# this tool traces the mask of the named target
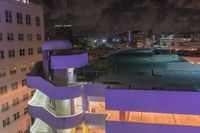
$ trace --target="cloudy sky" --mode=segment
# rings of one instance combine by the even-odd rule
[[[72,24],[75,32],[80,33],[87,33],[99,35],[105,34],[118,33],[130,30],[143,30],[147,31],[151,29],[156,32],[166,32],[191,31],[200,30],[200,0],[45,0],[45,12],[47,28],[49,29],[55,24]]]

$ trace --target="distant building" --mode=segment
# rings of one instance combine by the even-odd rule
[[[73,36],[72,25],[62,25],[56,24],[58,25],[54,25],[54,28],[53,26],[52,31],[47,33],[47,40],[72,40],[73,38]]]

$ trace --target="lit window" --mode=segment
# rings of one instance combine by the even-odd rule
[[[13,66],[14,67],[10,67],[10,74],[12,75],[17,73],[17,67]]]

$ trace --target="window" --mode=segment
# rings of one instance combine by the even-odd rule
[[[15,121],[16,120],[20,118],[20,113],[18,112],[13,115]]]
[[[13,66],[14,67],[10,67],[10,74],[12,75],[17,73],[17,67]]]
[[[28,51],[28,55],[33,55],[33,48],[29,48]]]
[[[23,22],[22,13],[17,13],[17,23],[19,24],[23,24]]]
[[[30,15],[26,15],[26,23],[27,25],[31,25],[31,16]]]
[[[12,90],[16,90],[18,87],[18,83],[17,82],[13,82],[12,84],[11,82],[11,86]]]
[[[40,46],[38,49],[38,53],[39,55],[42,51]]]
[[[19,104],[19,98],[15,98],[14,100],[13,98],[13,106],[15,106]]]
[[[0,70],[0,78],[2,78],[6,76],[6,70],[7,69],[3,68],[1,69]]]
[[[40,26],[40,17],[36,17],[36,26]]]
[[[26,84],[26,79],[23,79],[22,82],[22,86],[25,86]]]
[[[19,41],[23,41],[24,39],[24,34],[20,34],[22,33],[18,34],[18,39]]]
[[[12,23],[12,12],[7,10],[5,12],[5,19],[7,20],[4,20],[8,23]]]
[[[32,41],[32,34],[27,34],[27,39],[28,41]]]
[[[9,41],[13,41],[14,39],[14,33],[7,33],[7,40]]]
[[[29,97],[29,95],[28,94],[24,94],[23,97],[23,101],[27,101]]]
[[[4,51],[0,51],[0,59],[4,59]]]
[[[3,125],[3,128],[9,125],[10,123],[10,118],[9,117],[7,118],[2,121]]]
[[[1,31],[0,33],[0,41],[4,40],[3,39],[3,35]]]
[[[26,65],[21,65],[21,72],[25,72],[27,69]]]
[[[25,56],[25,49],[20,49],[19,52],[20,57],[21,56]]]
[[[40,41],[42,40],[40,39],[42,39],[40,34],[37,34],[37,40]]]
[[[4,112],[9,110],[9,106],[8,101],[6,104],[5,102],[2,106],[2,107],[1,111]]]
[[[7,86],[5,85],[6,86],[1,86],[0,89],[0,94],[4,94],[7,93]]]
[[[8,51],[9,57],[10,58],[14,58],[15,56],[15,50],[10,50]]]
[[[28,112],[28,107],[27,107],[25,108],[24,109],[24,115],[28,113],[29,111]]]

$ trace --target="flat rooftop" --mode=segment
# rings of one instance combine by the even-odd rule
[[[200,64],[193,64],[185,59],[176,55],[153,55],[151,50],[143,49],[130,49],[126,50],[121,50],[106,58],[109,63],[109,68],[112,72],[107,75],[103,75],[95,81],[102,82],[108,85],[112,88],[126,89],[145,90],[156,90],[179,91],[200,91]]]

